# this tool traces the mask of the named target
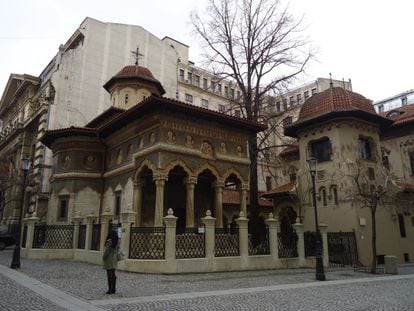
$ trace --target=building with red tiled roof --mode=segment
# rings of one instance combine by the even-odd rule
[[[313,157],[318,160],[315,178],[316,184],[316,204],[320,221],[327,224],[330,232],[352,232],[358,248],[359,262],[368,265],[371,261],[371,238],[372,230],[370,209],[365,206],[370,193],[382,193],[386,189],[382,203],[378,206],[377,221],[382,227],[377,232],[377,254],[380,261],[383,254],[394,254],[400,263],[405,262],[414,257],[414,250],[409,247],[409,243],[414,243],[414,232],[409,225],[414,219],[414,105],[408,105],[377,114],[371,101],[359,94],[336,86],[311,96],[301,107],[296,121],[285,126],[285,135],[297,139],[280,152],[280,160],[285,166],[281,180],[292,180],[288,183],[282,182],[266,192],[263,196],[274,200],[275,210],[282,222],[293,222],[295,215],[304,225],[305,229],[314,230],[314,226],[311,177],[307,160]],[[283,218],[287,210],[293,216]],[[292,167],[295,173],[292,177]]]

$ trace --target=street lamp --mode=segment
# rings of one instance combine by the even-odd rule
[[[312,196],[314,208],[315,223],[316,231],[315,251],[316,263],[316,280],[322,281],[326,280],[323,263],[322,251],[321,242],[321,236],[318,223],[317,207],[316,198],[316,193],[315,178],[316,172],[317,158],[311,156],[307,161],[308,163],[312,181]]]
[[[25,156],[22,160],[22,166],[21,168],[23,173],[23,177],[21,193],[21,204],[19,216],[18,225],[17,231],[15,235],[15,244],[16,244],[14,249],[12,261],[10,266],[12,269],[16,269],[20,268],[20,249],[21,239],[20,241],[22,222],[23,214],[25,197],[26,183],[26,177],[31,165],[31,159]]]

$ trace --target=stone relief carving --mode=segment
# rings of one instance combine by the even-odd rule
[[[155,133],[153,132],[151,132],[149,136],[149,140],[150,144],[156,143],[155,142]]]
[[[69,155],[65,155],[62,160],[62,168],[64,169],[68,169],[70,165],[71,161],[71,159]]]
[[[208,142],[207,141],[203,141],[200,149],[203,155],[210,157],[214,156],[213,155],[213,149],[212,145]]]
[[[89,170],[94,168],[96,164],[96,157],[93,155],[89,155],[84,158],[84,167]]]
[[[169,139],[167,139],[169,143],[174,143],[176,141],[176,137],[173,131],[169,130],[167,134],[168,138]]]
[[[121,164],[123,159],[122,152],[122,151],[120,148],[117,153],[117,159],[116,157],[117,164]]]
[[[239,156],[243,156],[243,148],[239,145],[238,144],[236,151],[237,149],[237,155]]]
[[[191,135],[187,135],[186,138],[186,145],[191,146],[194,144],[194,140],[192,136]]]
[[[226,143],[225,142],[221,142],[220,147],[220,152],[224,154],[227,153]]]

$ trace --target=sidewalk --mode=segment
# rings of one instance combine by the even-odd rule
[[[198,295],[202,292],[214,291],[218,292],[223,291],[230,292],[234,290],[244,291],[250,288],[261,288],[268,287],[274,289],[284,285],[295,284],[300,287],[315,281],[315,271],[311,269],[293,269],[215,273],[201,274],[167,275],[141,274],[118,271],[117,294],[113,295],[106,295],[106,274],[101,266],[72,261],[60,260],[29,260],[22,258],[21,267],[18,271],[31,278],[39,281],[53,289],[59,290],[82,301],[92,301],[98,308],[100,299],[104,303],[110,299],[115,299],[114,303],[119,299],[127,298],[147,300],[157,296],[170,295]],[[327,281],[338,281],[333,283],[340,284],[347,280],[358,282],[360,278],[370,279],[388,277],[387,275],[373,275],[365,273],[355,272],[349,268],[338,268],[334,269],[326,269]],[[12,257],[12,249],[0,252],[0,264],[8,268]],[[399,266],[400,275],[414,274],[414,265]],[[61,309],[50,306],[44,310],[59,310]],[[2,270],[7,277],[7,270],[2,267]]]

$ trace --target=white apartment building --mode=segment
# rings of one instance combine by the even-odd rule
[[[414,103],[414,89],[412,89],[405,92],[400,93],[382,100],[378,101],[374,103],[374,107],[378,113],[384,112]]]

